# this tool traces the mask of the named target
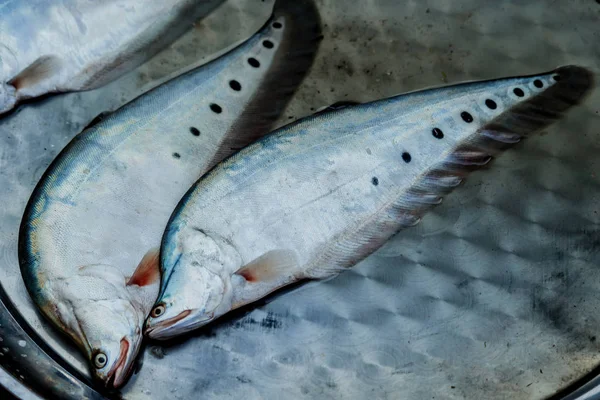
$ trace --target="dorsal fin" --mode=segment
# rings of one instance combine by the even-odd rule
[[[112,112],[107,111],[103,111],[91,120],[82,130],[83,131],[84,131],[106,119],[108,116],[112,114]]]
[[[324,107],[317,109],[317,110],[313,115],[313,116],[322,114],[342,109],[351,106],[353,106],[361,104],[360,102],[350,101],[340,101]]]

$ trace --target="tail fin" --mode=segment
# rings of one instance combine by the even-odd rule
[[[272,29],[283,30],[283,37],[275,55],[275,61],[271,65],[261,86],[252,99],[243,114],[232,127],[227,136],[227,140],[223,142],[212,161],[211,166],[230,155],[235,151],[247,146],[272,130],[274,123],[285,109],[299,85],[310,70],[322,38],[321,23],[320,16],[313,0],[277,0],[271,17],[259,33]]]
[[[526,101],[517,104],[501,114],[491,121],[483,126],[475,133],[470,141],[457,147],[437,169],[429,173],[421,184],[420,189],[440,189],[435,177],[453,175],[457,177],[468,173],[473,167],[477,168],[486,162],[478,163],[477,160],[489,159],[518,142],[523,138],[536,133],[560,119],[569,109],[583,101],[594,85],[594,80],[592,72],[582,67],[576,66],[565,66],[542,75],[550,75],[556,83]],[[425,182],[430,182],[432,186],[428,188],[423,186],[430,186]]]

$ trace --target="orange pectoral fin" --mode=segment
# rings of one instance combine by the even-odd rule
[[[127,283],[127,285],[136,285],[142,287],[156,283],[160,279],[159,260],[159,248],[154,248],[147,252],[144,256],[133,274]]]
[[[239,269],[235,274],[242,276],[248,282],[252,283],[273,281],[289,275],[293,275],[297,270],[297,263],[294,251],[284,250],[272,250],[261,256]]]

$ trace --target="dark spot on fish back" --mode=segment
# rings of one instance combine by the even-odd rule
[[[179,153],[175,152],[171,155],[176,159],[180,159],[181,157],[181,155]]]
[[[278,29],[282,28],[282,24],[279,22],[274,22],[272,25],[273,28]]]
[[[493,110],[497,108],[497,106],[496,102],[490,99],[486,99],[485,104],[488,108]]]
[[[555,81],[559,81],[561,80],[561,76],[557,74],[558,75],[554,75],[553,78]]]
[[[234,90],[235,91],[240,91],[241,89],[241,84],[236,80],[232,80],[228,82],[230,83],[229,84],[230,88]]]
[[[524,94],[523,90],[519,88],[515,88],[513,91],[515,95],[519,97],[523,97],[524,95]]]
[[[412,158],[410,154],[411,153],[406,152],[402,153],[402,158],[404,162],[409,163],[412,159]]]
[[[464,110],[461,114],[461,118],[466,122],[469,123],[473,122],[473,118],[471,114],[465,111]]]
[[[433,128],[432,133],[433,136],[437,139],[442,139],[444,136],[443,131],[440,129],[436,127],[437,128]]]
[[[190,131],[194,136],[198,136],[200,135],[200,131],[196,128],[194,127],[190,127]]]
[[[371,181],[374,186],[378,186],[379,182],[379,181],[377,177],[373,177]]]
[[[215,113],[220,114],[222,111],[222,107],[217,104],[213,103],[210,105],[210,109]]]
[[[537,79],[535,80],[534,81],[534,86],[538,88],[542,88],[543,86],[543,82],[541,80]]]
[[[251,57],[251,58],[248,59],[249,66],[250,65],[255,68],[258,68],[260,66],[260,62],[256,59]]]
[[[272,42],[269,40],[264,40],[262,43],[265,48],[272,49],[274,46],[273,42]]]

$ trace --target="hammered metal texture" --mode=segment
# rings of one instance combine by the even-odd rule
[[[600,204],[600,91],[597,87],[585,104],[569,113],[568,118],[492,162],[488,169],[474,174],[416,227],[405,230],[357,267],[331,280],[303,285],[224,319],[182,340],[148,344],[132,379],[122,392],[124,399],[228,398],[242,395],[246,399],[296,398],[345,399],[544,399],[567,386],[600,364],[600,316]],[[320,0],[325,36],[313,69],[280,121],[280,125],[339,100],[367,101],[408,91],[462,81],[535,73],[566,64],[581,64],[596,71],[600,63],[600,4],[593,0],[528,2],[463,0],[459,1]],[[56,153],[99,112],[117,107],[177,70],[249,35],[266,18],[271,2],[230,0],[174,46],[129,75],[104,88],[91,92],[59,96],[25,106],[0,122],[1,273],[2,285],[30,325],[76,369],[88,375],[80,354],[52,331],[36,314],[21,281],[16,252],[17,232],[23,208],[35,184]]]

